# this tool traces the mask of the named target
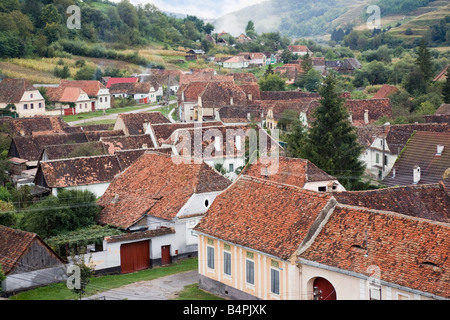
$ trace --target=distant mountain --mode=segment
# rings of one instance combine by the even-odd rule
[[[326,38],[334,28],[352,26],[361,30],[365,28],[368,15],[366,11],[369,5],[375,4],[379,6],[381,11],[382,28],[389,26],[393,28],[407,21],[416,19],[423,20],[423,14],[430,12],[427,16],[426,27],[435,22],[434,17],[441,19],[442,14],[447,13],[449,0],[282,0],[268,0],[220,17],[214,23],[216,32],[226,31],[234,35],[238,35],[244,31],[248,21],[252,20],[258,33],[278,31],[283,35],[293,39],[298,38]]]
[[[365,9],[370,2],[374,2],[374,0],[285,0],[281,1],[275,0],[269,0],[223,16],[219,18],[215,21],[216,31],[219,32],[225,30],[232,34],[239,34],[244,31],[247,23],[250,19],[254,22],[257,33],[278,31],[284,35],[293,38],[319,36],[331,32],[330,28],[333,26],[333,21],[356,9],[359,9],[358,14],[352,14],[340,23],[351,23],[355,20],[361,19]]]

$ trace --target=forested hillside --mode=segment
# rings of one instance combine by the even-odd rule
[[[162,43],[166,46],[186,46],[200,39],[207,33],[212,32],[213,26],[193,16],[180,19],[166,15],[153,5],[134,6],[127,0],[122,1],[116,4],[103,0],[2,0],[0,4],[0,57],[5,58],[38,56],[43,57],[63,57],[67,53],[93,57],[118,58],[139,64],[145,65],[146,61],[132,53],[121,55],[115,50],[127,49],[133,47],[146,45],[155,42]],[[71,16],[65,12],[70,5],[78,5],[81,10],[81,29],[71,29],[67,27],[67,19]]]

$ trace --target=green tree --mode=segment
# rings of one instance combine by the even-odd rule
[[[27,213],[21,220],[21,228],[27,231],[36,233],[43,238],[54,236],[67,231],[71,231],[91,225],[95,224],[95,220],[99,213],[99,209],[96,203],[96,198],[94,194],[88,191],[76,190],[60,190],[57,196],[50,196],[38,203],[27,208]]]
[[[10,201],[6,201],[0,200],[0,225],[1,225],[13,228],[16,224],[17,220],[15,213],[15,208],[12,202]]]
[[[95,68],[89,66],[85,66],[79,69],[74,78],[76,80],[93,80],[95,76],[96,70]]]
[[[323,78],[320,72],[314,69],[310,69],[306,75],[304,81],[304,87],[310,92],[316,92],[319,88],[322,82]]]
[[[64,66],[60,68],[59,67],[55,67],[53,72],[54,76],[59,78],[66,79],[70,77],[71,76],[70,71],[68,66]]]
[[[258,82],[260,87],[261,92],[262,91],[285,91],[286,89],[286,85],[284,80],[277,74],[270,74],[265,77],[264,77]]]
[[[358,143],[355,129],[348,120],[348,112],[344,104],[344,100],[336,90],[336,79],[331,74],[325,78],[323,86],[318,90],[321,97],[319,107],[314,111],[312,127],[309,131],[301,154],[327,173],[337,177],[342,184],[348,189],[350,189],[359,183],[362,175],[365,169],[364,164],[359,159],[363,147]]]
[[[420,45],[418,49],[418,56],[416,60],[416,63],[419,67],[423,75],[425,81],[427,82],[431,80],[433,76],[433,65],[431,53],[426,46],[425,40],[423,38]]]
[[[449,104],[450,104],[450,69],[449,67],[446,73],[446,81],[443,86],[442,90],[442,94],[444,102],[444,103]]]
[[[256,38],[256,34],[254,22],[251,19],[250,22],[249,20],[245,29],[245,32],[247,36],[253,39],[255,36]]]

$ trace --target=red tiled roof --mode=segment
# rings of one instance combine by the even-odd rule
[[[4,78],[0,83],[0,103],[19,103],[23,96],[26,91],[34,91],[36,90],[28,80],[22,79]]]
[[[364,191],[353,191],[337,192],[333,194],[339,203],[374,209],[378,210],[391,211],[415,217],[448,223],[450,223],[450,195],[443,185],[439,184],[426,185],[395,187]]]
[[[144,134],[144,124],[153,124],[170,123],[169,119],[168,119],[160,112],[141,112],[137,113],[125,113],[119,114],[118,119],[122,120],[128,135],[137,135]]]
[[[33,242],[38,241],[46,247],[51,254],[54,254],[55,258],[65,263],[61,258],[54,253],[52,249],[45,244],[35,233],[26,232],[21,230],[9,228],[5,226],[0,225],[0,264],[5,275],[7,275],[12,272],[17,268],[26,271],[33,271],[29,269],[34,269],[33,263],[27,263],[27,267],[24,267],[21,263],[21,259],[30,248]],[[39,267],[35,268],[39,270]]]
[[[115,178],[102,197],[97,202],[103,209],[98,221],[102,224],[110,224],[125,229],[131,226],[147,214],[161,219],[172,220],[193,194],[217,191],[221,191],[230,185],[230,181],[204,163],[200,164],[175,164],[169,155],[153,153],[146,153],[121,174]]]
[[[283,260],[287,260],[294,254],[308,234],[309,230],[331,198],[328,194],[305,190],[297,187],[279,184],[246,176],[242,176],[217,197],[206,214],[194,229],[199,232],[229,242],[266,253],[277,257]]]
[[[392,115],[392,110],[389,97],[384,99],[365,99],[361,100],[355,99],[350,99],[346,100],[345,105],[352,116],[352,121],[355,126],[360,126],[367,125],[364,118],[365,110],[368,110],[368,118],[369,124],[376,122],[380,118],[384,116],[391,117]]]
[[[47,89],[47,95],[50,101],[55,102],[63,102],[68,103],[73,102],[77,102],[82,94],[86,94],[87,95],[81,88],[75,87],[56,87],[54,88],[52,87]]]
[[[102,83],[96,80],[62,80],[60,83],[60,87],[64,88],[65,87],[75,87],[81,89],[86,93],[87,93],[89,97],[96,97],[101,89],[104,89],[105,87]]]
[[[143,134],[141,135],[120,136],[112,137],[103,137],[100,141],[104,144],[106,149],[109,154],[113,154],[117,151],[123,150],[142,149],[154,148],[155,147],[152,140],[151,136],[147,134]]]
[[[41,170],[46,182],[46,187],[55,188],[62,188],[72,186],[78,186],[103,183],[111,182],[115,176],[122,171],[118,160],[115,155],[101,155],[103,156],[84,157],[46,161],[41,161],[38,170]],[[39,172],[35,175],[38,176]]]
[[[260,161],[246,168],[242,174],[279,183],[296,186],[302,188],[309,182],[324,181],[330,181],[337,180],[336,178],[329,175],[309,161],[305,159],[282,157],[277,157],[278,163],[272,163],[264,164]]]
[[[450,239],[450,225],[406,216],[397,213],[375,211],[361,208],[337,205],[326,224],[309,247],[299,255],[301,264],[305,260],[340,269],[346,272],[350,271],[367,276],[373,276],[371,266],[378,266],[380,280],[450,299],[450,261],[449,257]]]
[[[110,88],[112,84],[119,83],[129,83],[138,82],[139,79],[136,77],[127,77],[129,78],[124,77],[122,78],[109,78],[106,86],[108,89]]]
[[[394,86],[388,85],[387,86],[386,84],[382,86],[372,98],[373,99],[380,99],[387,98],[394,93],[398,91],[398,88]]]
[[[7,130],[10,136],[28,136],[35,135],[39,132],[65,133],[69,133],[75,127],[71,127],[66,123],[58,116],[32,116],[34,117],[18,118],[14,119],[9,117],[0,119],[0,125],[6,123]]]

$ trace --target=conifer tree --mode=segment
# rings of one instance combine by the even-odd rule
[[[319,107],[314,112],[314,120],[305,140],[304,147],[301,154],[327,173],[336,177],[347,189],[351,189],[360,184],[360,180],[365,168],[364,164],[359,158],[362,151],[362,146],[358,143],[355,129],[350,122],[348,112],[344,104],[344,100],[336,90],[336,81],[333,75],[328,75],[319,91],[321,98]]]
[[[442,92],[444,103],[449,104],[450,104],[450,66],[447,70],[446,75],[446,81],[443,86],[442,91]]]

